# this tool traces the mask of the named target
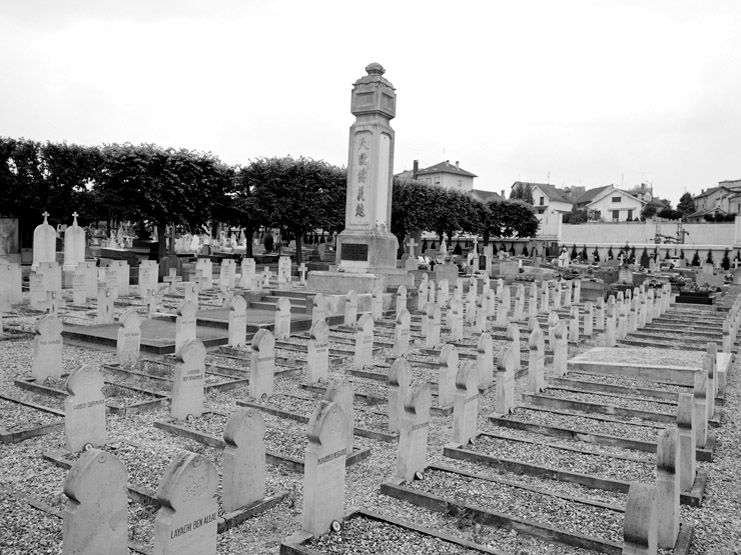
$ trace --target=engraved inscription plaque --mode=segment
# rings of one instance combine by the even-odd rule
[[[368,257],[368,245],[366,244],[345,243],[341,245],[341,252],[340,259],[350,261],[367,261]]]

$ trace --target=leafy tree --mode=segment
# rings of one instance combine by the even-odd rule
[[[403,243],[406,236],[416,234],[417,232],[433,228],[435,221],[433,217],[438,208],[438,202],[440,198],[440,190],[421,181],[411,180],[400,180],[394,177],[392,196],[392,207],[391,230],[398,239],[400,250],[403,250]]]
[[[513,188],[510,194],[510,200],[520,200],[529,204],[532,205],[534,204],[531,187],[527,183],[518,182]]]
[[[512,237],[523,238],[535,236],[539,226],[539,221],[535,215],[532,207],[521,201],[508,201],[492,200],[486,202],[491,213],[491,219],[487,224],[491,235],[495,237]]]
[[[584,223],[588,221],[588,213],[587,209],[580,209],[572,208],[571,212],[567,213],[563,215],[563,223],[568,224],[579,224]]]
[[[611,245],[608,250],[607,256],[607,260],[613,260],[614,258],[614,256]]]
[[[678,210],[674,210],[670,208],[665,208],[658,212],[658,217],[671,220],[677,220],[682,219],[683,213]]]
[[[685,217],[695,212],[696,211],[695,202],[693,196],[689,192],[685,192],[680,198],[677,206],[677,210],[682,213]]]
[[[708,252],[706,259],[706,263],[710,264],[714,264],[714,262],[711,249],[710,251],[709,249]]]
[[[641,213],[641,219],[648,219],[654,216],[657,212],[657,208],[655,204],[648,203],[642,208]]]
[[[253,208],[257,217],[271,227],[279,227],[289,230],[296,239],[296,262],[300,263],[302,259],[301,239],[306,232],[318,228],[327,229],[335,224],[337,205],[342,200],[342,209],[344,214],[345,199],[339,189],[346,190],[346,181],[343,177],[344,171],[325,162],[302,157],[297,159],[290,157],[278,158],[259,158],[244,168],[241,178],[254,198]],[[242,199],[249,195],[243,194]]]
[[[598,253],[598,248],[595,247],[594,251],[593,252],[593,257],[594,261],[598,263],[600,260],[599,251]]]
[[[730,270],[731,262],[729,256],[729,250],[727,247],[724,252],[724,255],[721,264],[722,268],[726,271]]]
[[[578,257],[578,253],[575,245],[573,245],[572,248],[570,258],[572,260],[576,259]]]
[[[691,262],[691,265],[694,266],[700,266],[700,262],[699,251],[696,251]]]

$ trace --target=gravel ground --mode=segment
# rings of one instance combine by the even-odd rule
[[[0,505],[4,510],[5,526],[0,527],[0,553],[61,553],[61,521],[21,500],[24,494],[62,510],[65,500],[61,487],[67,472],[42,459],[41,453],[63,446],[65,436],[59,431],[0,448]],[[396,445],[355,437],[356,445],[372,449],[370,458],[346,470],[346,507],[360,507],[405,519],[515,555],[536,554],[583,555],[586,551],[533,538],[503,529],[485,527],[478,529],[467,516],[435,513],[379,494],[378,485],[392,476],[396,457]],[[697,464],[709,476],[703,508],[682,507],[683,518],[697,525],[691,554],[741,554],[741,474],[738,470],[741,457],[741,397],[737,371],[730,372],[726,397],[715,462]],[[474,448],[507,457],[622,479],[653,480],[654,462],[650,454],[633,452],[540,436],[549,446],[506,440],[479,440]],[[127,460],[132,482],[155,487],[172,454],[184,449],[203,453],[221,466],[219,451],[154,428],[151,423],[167,416],[167,408],[128,416],[108,415],[109,440]],[[289,490],[288,500],[219,537],[218,554],[276,554],[281,540],[300,528],[303,475],[268,464],[268,490]],[[478,464],[442,458],[442,446],[452,440],[452,417],[432,416],[427,460],[567,495],[624,506],[624,494],[591,489],[568,483],[517,475]],[[30,339],[0,342],[3,370],[0,374],[0,392],[60,408],[62,401],[18,389],[12,380],[31,374],[32,344]],[[590,419],[588,415],[570,416],[519,408],[511,418],[649,440],[659,428]],[[503,511],[521,515],[529,511],[538,518],[562,518],[570,526],[582,525],[606,537],[619,532],[614,520],[602,515],[568,516],[572,502],[550,509],[542,494],[518,495],[520,502]],[[589,359],[689,366],[698,366],[702,353],[620,347],[598,355],[590,354]],[[278,450],[286,444],[301,460],[306,443],[305,426],[282,418],[265,416],[269,431],[266,446]],[[68,373],[86,362],[115,362],[115,353],[109,349],[86,349],[64,346],[63,370]],[[129,514],[131,539],[149,545],[154,513],[131,502]],[[486,418],[494,409],[494,390],[480,399],[479,427],[512,438],[536,439],[537,435],[492,426]],[[248,398],[248,388],[242,387],[229,391],[208,392],[206,408],[227,413],[235,409],[235,400]],[[307,379],[304,369],[276,376],[275,391],[306,398],[317,398],[297,385]],[[512,488],[497,485],[496,495],[485,496],[476,489],[479,483],[460,481],[455,487],[499,504]],[[25,311],[5,315],[6,325],[31,330],[39,313]],[[614,377],[579,375],[579,379],[666,389],[671,387]],[[1,426],[24,419],[25,409],[8,408],[0,401]],[[390,553],[442,553],[439,541],[430,551],[417,545],[401,548],[395,539]],[[249,362],[214,356],[214,364],[244,369]],[[363,403],[355,403],[359,424],[364,415],[384,412],[381,406],[362,411]],[[295,351],[277,350],[280,355],[301,363],[306,355]],[[330,377],[346,376],[349,360],[330,370]],[[384,553],[381,547],[365,545],[357,553]],[[213,421],[214,435],[221,436],[224,418]],[[338,543],[333,536],[336,552],[348,553],[347,542]],[[466,327],[465,342],[474,347],[477,339]],[[569,347],[570,356],[585,352],[589,346]],[[624,460],[611,455],[648,457],[644,460]],[[562,447],[576,447],[593,452],[579,454]],[[527,379],[516,381],[517,398]],[[694,312],[682,312],[675,315],[683,320]],[[382,387],[374,393],[385,396],[383,384],[368,384]],[[527,334],[522,334],[522,349],[526,348]],[[385,351],[376,356],[377,362],[385,359]],[[46,417],[31,408],[37,419]],[[295,344],[306,344],[301,340],[290,340]]]
[[[610,385],[614,385],[631,388],[637,388],[656,389],[664,391],[672,391],[678,393],[692,393],[692,388],[678,385],[654,382],[631,377],[591,374],[579,372],[569,371],[566,377],[570,379]]]
[[[667,414],[676,414],[676,405],[674,405],[646,400],[646,401],[622,397],[554,388],[547,388],[543,394],[549,397],[602,405],[611,405],[622,408],[636,410]]]

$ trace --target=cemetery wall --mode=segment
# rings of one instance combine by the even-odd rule
[[[567,246],[571,244],[593,246],[604,245],[623,246],[627,240],[630,245],[645,244],[654,244],[658,226],[652,221],[645,222],[607,223],[561,224],[560,243]],[[684,224],[684,229],[690,233],[685,236],[685,244],[691,246],[703,246],[732,247],[734,243],[734,223],[698,223],[696,224]],[[664,235],[676,237],[676,224],[666,222],[661,224],[660,233]]]

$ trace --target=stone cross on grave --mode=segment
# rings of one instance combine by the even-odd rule
[[[46,211],[45,210],[42,214],[42,215],[44,218],[44,222],[45,224],[48,223],[47,219],[50,214]]]
[[[308,269],[304,263],[303,262],[298,266],[298,270],[300,275],[300,281],[301,285],[306,285],[306,274]]]
[[[163,280],[164,282],[169,283],[169,288],[168,292],[173,295],[176,291],[176,284],[181,281],[183,281],[181,277],[176,275],[177,271],[175,268],[170,268],[168,276],[164,277]]]
[[[263,287],[267,288],[269,285],[270,279],[272,275],[272,273],[269,267],[265,265],[263,273]]]
[[[409,249],[408,254],[409,258],[414,258],[414,247],[418,246],[418,245],[414,240],[414,238],[410,238],[408,242],[407,241],[407,245]]]
[[[73,225],[77,224],[77,218],[79,215],[76,211],[72,213],[73,219]]]

